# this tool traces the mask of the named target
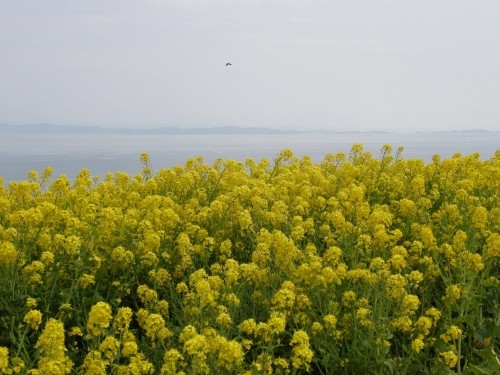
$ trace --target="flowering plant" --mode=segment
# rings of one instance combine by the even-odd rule
[[[500,150],[483,162],[477,154],[443,159],[436,155],[430,163],[401,158],[402,149],[382,148],[380,158],[364,151],[361,145],[353,145],[350,154],[327,154],[319,164],[284,149],[272,160],[217,160],[209,166],[200,157],[187,160],[185,165],[153,172],[148,154],[142,153],[143,172],[134,177],[120,171],[101,180],[83,169],[73,182],[63,175],[52,178],[51,167],[40,174],[31,171],[27,180],[0,186],[0,374],[195,374],[402,373],[500,373],[499,349],[500,231]]]

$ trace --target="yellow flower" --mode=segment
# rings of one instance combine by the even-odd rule
[[[26,366],[24,361],[21,358],[17,357],[13,357],[11,363],[12,361],[11,367],[14,374],[18,374],[21,373]]]
[[[403,198],[398,202],[399,204],[399,209],[402,215],[406,217],[413,217],[417,212],[417,207],[414,201],[411,200],[407,198]]]
[[[76,326],[72,327],[69,333],[69,336],[83,336],[83,333],[80,327]]]
[[[374,270],[375,271],[384,269],[385,265],[385,261],[381,258],[380,257],[376,257],[372,259],[370,263],[370,269]]]
[[[477,253],[471,253],[467,251],[462,253],[461,252],[460,256],[463,260],[465,264],[467,269],[478,272],[484,269],[484,263],[483,263],[481,255]]]
[[[420,334],[417,338],[412,341],[411,346],[413,350],[417,353],[418,353],[423,349],[425,345],[423,340],[423,336],[421,335]]]
[[[140,160],[142,164],[147,165],[150,161],[150,157],[148,153],[146,152],[142,152],[140,156]]]
[[[191,325],[186,325],[188,326],[185,326],[179,336],[179,340],[181,343],[185,343],[188,340],[196,336],[197,332],[195,327]]]
[[[419,330],[424,336],[428,335],[433,324],[432,320],[429,318],[424,316],[420,316],[422,317],[419,317],[416,323],[416,326]]]
[[[356,294],[354,291],[350,290],[346,292],[344,292],[342,300],[345,307],[350,306],[350,304],[354,302],[356,298]]]
[[[46,251],[42,253],[40,259],[41,262],[47,265],[53,263],[54,261],[54,255],[53,253],[49,251]]]
[[[146,336],[150,338],[153,341],[157,339],[165,340],[173,335],[171,331],[165,326],[165,321],[163,317],[159,314],[155,313],[149,314],[145,309],[140,309],[138,313],[138,318],[139,324],[146,332]]]
[[[332,331],[335,330],[337,323],[337,319],[334,315],[330,314],[323,316],[323,322],[324,320],[325,327]]]
[[[67,311],[72,309],[72,305],[69,303],[64,303],[60,305],[59,310],[60,311]]]
[[[289,365],[286,359],[282,358],[276,358],[273,360],[273,364],[279,368],[282,369],[282,372],[281,372],[279,370],[276,372],[280,373],[288,373]]]
[[[7,242],[3,241],[0,245],[0,265],[8,265],[13,264],[16,262],[18,255],[14,244],[10,242]]]
[[[171,277],[169,273],[166,269],[162,268],[158,268],[160,269],[155,269],[150,271],[149,273],[150,277],[152,277],[158,286],[163,286],[167,284],[171,279]]]
[[[403,297],[402,305],[402,309],[403,313],[411,315],[413,315],[416,311],[420,305],[420,301],[418,297],[418,296],[410,294],[407,295]]]
[[[309,369],[309,365],[312,360],[313,356],[313,352],[310,348],[309,343],[309,338],[306,332],[302,330],[294,332],[290,345],[292,345],[292,355],[291,359],[292,365],[295,368],[305,367],[307,371]]]
[[[120,342],[115,338],[111,336],[107,336],[100,344],[99,346],[99,350],[103,353],[105,357],[108,361],[112,362],[113,357],[117,355],[120,346]]]
[[[86,356],[84,360],[83,366],[86,370],[86,374],[91,375],[106,375],[107,371],[106,370],[108,365],[108,361],[102,359],[100,352],[96,351],[90,351]]]
[[[370,309],[366,308],[358,308],[356,311],[356,318],[360,324],[361,326],[368,327],[372,326],[372,322],[370,319],[371,312]]]
[[[218,292],[212,289],[209,280],[199,280],[194,285],[202,307],[211,306],[215,306],[218,295]]]
[[[461,293],[462,291],[460,285],[455,284],[450,286],[446,288],[445,296],[442,297],[442,300],[446,303],[447,307],[452,305],[461,297]]]
[[[12,372],[9,368],[9,349],[6,347],[0,347],[0,374],[11,374]]]
[[[324,263],[331,267],[335,267],[339,262],[342,256],[342,251],[339,247],[335,246],[330,246],[325,252],[323,256],[323,259]]]
[[[248,351],[252,347],[253,343],[251,340],[247,339],[243,339],[242,341],[241,339],[241,344],[244,349]]]
[[[228,259],[231,255],[232,251],[231,253],[232,244],[231,240],[227,239],[220,244],[219,251],[221,259],[226,260],[224,259]]]
[[[133,311],[128,307],[120,307],[117,312],[113,320],[113,327],[122,333],[127,331],[133,315]]]
[[[236,284],[240,277],[239,266],[238,262],[232,259],[229,259],[225,261],[224,270],[224,275],[225,283],[228,285],[232,285]]]
[[[394,299],[398,299],[402,297],[405,293],[406,280],[402,275],[398,274],[393,274],[395,275],[390,275],[387,281],[387,288],[389,293]]]
[[[441,339],[447,343],[451,341],[451,340],[455,340],[459,339],[462,334],[462,330],[458,327],[454,325],[451,325],[445,333],[440,335]]]
[[[313,335],[315,335],[319,332],[323,330],[323,325],[320,323],[316,321],[317,322],[313,322],[313,324],[311,326],[311,330]]]
[[[231,306],[237,307],[239,306],[241,301],[235,293],[229,293],[224,295],[224,301],[228,303],[230,307]]]
[[[128,366],[124,365],[116,365],[118,366],[114,367],[114,375],[131,375],[131,372]]]
[[[127,266],[133,263],[134,261],[134,254],[130,251],[120,246],[118,247],[114,248],[111,253],[111,257],[113,261],[117,264],[121,266]]]
[[[150,314],[147,319],[144,329],[146,330],[146,334],[151,340],[155,340],[157,338],[161,340],[164,340],[172,336],[172,332],[165,326],[165,321],[160,314]]]
[[[105,302],[99,302],[92,306],[87,323],[87,329],[90,334],[94,336],[98,336],[102,333],[102,329],[106,329],[110,326],[110,322],[112,317],[112,312],[111,308],[109,304]]]
[[[455,234],[453,238],[452,246],[454,250],[458,252],[464,250],[466,246],[467,237],[468,237],[466,233],[462,230],[458,230]]]
[[[145,304],[149,302],[154,302],[158,299],[158,295],[156,291],[152,289],[151,289],[146,285],[140,285],[137,289],[137,293],[140,300]]]
[[[129,367],[131,375],[132,374],[145,375],[154,373],[155,369],[152,363],[145,359],[145,357],[142,353],[138,353],[138,354],[130,358],[130,362]]]
[[[433,320],[433,326],[435,327],[437,322],[441,317],[441,312],[437,309],[433,307],[430,308],[425,311],[425,315],[430,316]]]
[[[82,288],[85,288],[90,285],[95,284],[95,279],[94,275],[87,274],[83,274],[79,279],[78,281]]]
[[[189,292],[189,289],[185,282],[181,282],[177,284],[176,289],[177,293],[181,293],[180,294]]]
[[[257,373],[258,374],[272,374],[272,358],[270,354],[264,352],[264,353],[259,354],[252,364],[252,371],[248,371],[249,375]]]
[[[59,306],[60,318],[61,320],[65,320],[67,318],[71,318],[73,315],[73,309],[71,304],[69,303],[64,303]]]
[[[228,370],[233,370],[238,367],[243,363],[244,353],[241,344],[235,341],[227,339],[219,336],[214,339],[217,344],[218,359],[217,361],[219,366]]]
[[[257,325],[254,319],[253,318],[251,319],[247,319],[240,323],[238,327],[240,331],[241,331],[249,335],[254,333],[256,329]]]
[[[474,227],[480,229],[482,229],[486,227],[488,217],[486,208],[481,206],[477,206],[472,216],[472,222]]]
[[[178,362],[182,361],[184,359],[182,355],[178,350],[174,349],[171,349],[166,351],[164,355],[163,364],[161,370],[160,375],[167,375],[174,374],[177,372],[177,368]]]
[[[128,341],[123,343],[123,347],[121,352],[124,356],[128,357],[135,356],[138,352],[138,346],[136,342],[134,341]]]
[[[423,226],[421,229],[421,238],[422,242],[426,248],[432,249],[436,247],[437,242],[435,238],[431,228],[427,226]]]
[[[406,316],[402,316],[397,318],[393,320],[392,325],[394,328],[399,330],[402,332],[407,332],[411,330],[413,322],[410,318]]]
[[[412,287],[417,288],[422,281],[424,280],[424,276],[423,275],[420,271],[416,270],[412,271],[409,274],[405,275],[408,282]]]
[[[458,356],[456,355],[454,351],[450,350],[451,351],[442,352],[438,354],[442,357],[443,361],[447,367],[452,368],[454,368],[457,364],[458,360]]]
[[[255,335],[261,338],[264,342],[268,342],[271,341],[272,337],[271,333],[270,328],[267,323],[263,322],[261,322],[256,325],[255,331]]]
[[[38,330],[40,323],[41,325],[42,319],[42,313],[38,310],[30,310],[29,312],[24,315],[23,321],[29,325],[29,326],[35,330]]]
[[[487,258],[500,257],[500,234],[496,233],[491,233],[493,234],[489,235],[486,241],[486,245],[483,247],[484,257]]]
[[[157,302],[156,306],[157,312],[161,313],[164,317],[168,317],[169,309],[169,305],[168,301],[165,300],[161,300]]]
[[[219,326],[224,327],[228,327],[232,322],[231,316],[226,312],[223,312],[219,313],[216,319],[216,322]]]
[[[26,301],[26,306],[30,308],[33,308],[37,306],[37,302],[36,299],[29,297],[28,297]]]
[[[403,256],[399,254],[395,254],[390,258],[389,262],[394,270],[398,272],[400,272],[405,268],[407,267],[407,263],[404,257],[405,256]]]
[[[66,350],[64,343],[64,330],[63,323],[55,319],[51,318],[46,324],[44,329],[42,333],[39,337],[35,347],[38,348],[43,356],[53,356],[57,357],[64,353]]]
[[[41,356],[38,365],[38,370],[43,374],[51,374],[58,375],[69,374],[73,366],[73,362],[64,354],[67,350],[64,343],[64,328],[63,323],[55,319],[51,318],[46,324],[44,329],[39,337],[35,346],[40,352]]]
[[[283,313],[276,312],[272,312],[270,318],[269,318],[267,323],[269,330],[270,333],[275,334],[279,334],[283,332],[284,332],[286,325],[286,315]]]
[[[184,352],[192,356],[197,356],[205,358],[208,351],[208,343],[204,335],[197,334],[189,339],[184,343]]]

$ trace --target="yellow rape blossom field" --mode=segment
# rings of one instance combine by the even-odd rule
[[[376,157],[355,144],[349,154],[327,154],[321,162],[313,163],[309,156],[298,158],[287,148],[270,160],[217,160],[210,166],[200,157],[187,160],[183,166],[153,171],[148,154],[142,154],[143,172],[135,177],[121,172],[94,179],[84,168],[72,182],[64,175],[51,177],[52,169],[29,173],[27,180],[0,185],[0,374],[393,374],[500,374],[499,336],[500,244],[500,149],[486,161],[475,154],[442,159],[436,154],[430,162],[402,157],[401,148],[396,151],[385,145]]]

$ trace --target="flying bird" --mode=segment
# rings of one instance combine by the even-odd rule
[[[226,66],[233,65],[230,63],[226,63]]]

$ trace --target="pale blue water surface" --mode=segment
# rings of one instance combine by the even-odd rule
[[[360,143],[377,157],[383,144],[391,144],[394,150],[399,146],[404,146],[403,158],[418,158],[428,162],[434,154],[439,154],[443,157],[449,157],[458,152],[464,155],[479,152],[482,160],[490,158],[500,147],[500,132],[492,133],[427,133],[409,134],[383,133],[363,134],[277,134],[207,135],[93,134],[0,134],[0,175],[7,182],[26,179],[28,170],[36,170],[40,172],[47,166],[54,167],[55,175],[64,174],[73,179],[81,168],[86,168],[90,170],[91,175],[103,176],[108,172],[124,171],[133,174],[140,172],[141,166],[139,159],[141,152],[148,152],[151,157],[153,171],[184,164],[187,158],[201,155],[208,164],[219,158],[243,161],[249,157],[256,159],[267,158],[271,159],[284,148],[291,148],[298,157],[309,155],[316,162],[321,161],[327,153],[348,152],[354,143]]]

